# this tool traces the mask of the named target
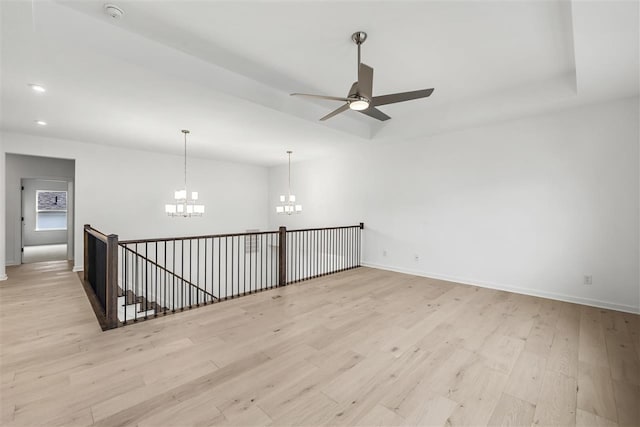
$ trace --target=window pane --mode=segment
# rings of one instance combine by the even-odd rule
[[[37,211],[54,211],[67,210],[67,191],[37,191]]]
[[[49,212],[37,212],[37,230],[63,229],[67,229],[67,213],[65,212],[47,211]]]

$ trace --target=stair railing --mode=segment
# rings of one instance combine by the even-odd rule
[[[105,314],[108,310],[111,327],[197,307],[337,272],[359,267],[361,255],[361,234],[364,224],[351,226],[288,230],[283,226],[277,231],[271,231],[118,241],[115,235],[107,236],[85,225],[85,278],[97,292],[105,295]],[[104,256],[104,264],[110,273],[102,275],[99,260],[103,250],[109,253],[109,257]],[[105,276],[105,285],[96,278]]]

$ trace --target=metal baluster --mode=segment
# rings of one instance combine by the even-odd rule
[[[166,315],[167,305],[167,273],[166,268],[168,267],[167,260],[167,241],[164,241],[164,246],[163,244],[164,250],[163,265],[165,268],[164,272],[163,289],[164,291],[163,304],[162,306],[164,315]]]
[[[344,229],[339,229],[339,233],[340,239],[339,237],[340,247],[340,268],[341,272],[345,268],[344,263],[344,242],[345,244],[344,235]]]
[[[154,310],[154,317],[157,317],[157,311],[158,289],[158,264],[159,266],[158,257],[158,243],[156,240],[155,245],[155,269],[154,290],[154,303],[155,301]]]
[[[232,235],[231,240],[231,282],[232,294],[232,298],[234,295],[233,291],[234,277],[234,271],[233,267],[234,261],[234,238]]]
[[[145,287],[144,292],[144,297],[143,295],[144,300],[145,308],[144,306],[145,314],[145,321],[147,318],[147,307],[146,307],[148,300],[148,269],[149,265],[146,259],[143,259],[144,267],[144,271],[143,271]],[[145,258],[148,258],[148,244],[149,243],[145,242]]]
[[[207,290],[207,261],[208,257],[207,256],[207,252],[208,238],[205,238],[204,241],[204,287],[205,293]],[[203,296],[204,301],[204,305],[207,305],[207,297],[206,292]]]
[[[127,295],[128,281],[129,283],[128,276],[128,247],[125,243],[124,248],[125,248],[124,255],[124,271],[125,279],[122,287],[123,289],[123,303],[124,317],[123,324],[127,324],[127,315],[126,311]]]
[[[136,242],[135,247],[135,256],[136,254],[135,261],[135,284],[133,293],[134,315],[134,322],[138,321],[137,320],[137,296],[139,285],[139,266],[138,245]]]
[[[176,241],[171,239],[171,244],[172,266],[171,273],[173,273],[169,275],[170,282],[168,285],[170,286],[171,302],[171,306],[166,308],[170,308],[172,312],[175,312],[175,301],[176,297],[175,280],[176,274],[175,276],[176,268],[175,270],[176,254]]]
[[[349,228],[349,268],[352,268],[353,266],[353,228]]]
[[[360,237],[361,229],[358,227],[355,231],[354,241],[356,245],[356,249],[355,264],[356,266],[360,266],[360,258],[361,244]]]
[[[228,286],[228,238],[229,237],[225,236],[225,299],[229,299]]]

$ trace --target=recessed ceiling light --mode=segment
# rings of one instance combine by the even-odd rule
[[[32,90],[39,93],[43,93],[47,91],[46,90],[43,86],[36,84],[29,84],[29,88],[30,86]]]
[[[42,120],[36,120],[35,123],[40,126],[46,126],[47,124],[48,123]]]

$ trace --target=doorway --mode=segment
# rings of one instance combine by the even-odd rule
[[[21,182],[21,193],[22,197],[21,210],[21,239],[22,243],[21,250],[21,263],[28,263],[68,260],[68,249],[69,235],[73,222],[72,218],[70,181],[47,179],[23,178]]]

